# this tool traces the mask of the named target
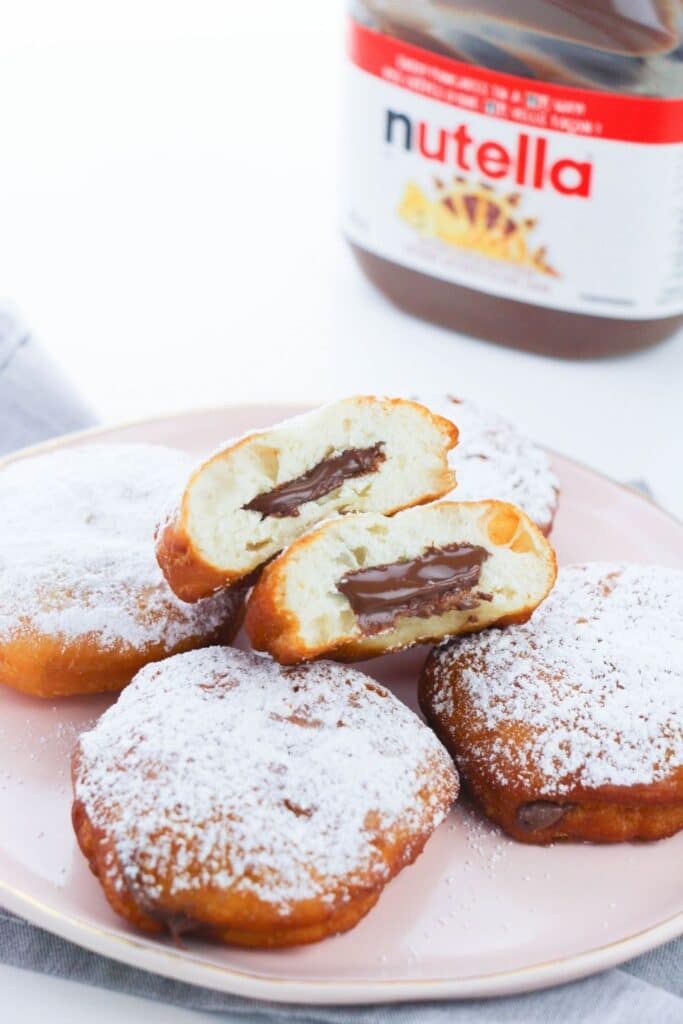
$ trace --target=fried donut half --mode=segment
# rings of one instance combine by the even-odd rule
[[[189,603],[245,578],[323,519],[343,513],[368,511],[390,514],[408,506],[428,502],[452,490],[456,479],[448,466],[447,453],[457,442],[456,426],[413,401],[364,396],[345,399],[229,443],[190,475],[177,508],[158,528],[157,557],[171,588]]]
[[[386,883],[416,858],[458,794],[458,779],[451,759],[432,732],[391,693],[360,672],[325,661],[288,671],[264,657],[227,648],[211,648],[180,655],[144,669],[90,732],[81,735],[73,760],[73,822],[78,841],[114,910],[145,932],[196,932],[223,942],[245,946],[277,947],[313,942],[353,927],[377,901]]]
[[[420,703],[429,722],[455,758],[465,784],[485,813],[519,842],[543,844],[562,839],[601,842],[660,839],[683,829],[683,572],[652,566],[591,563],[562,568],[554,591],[528,623],[446,644],[432,653],[420,682]]]
[[[494,498],[514,504],[523,510],[546,536],[550,534],[559,499],[559,481],[552,469],[548,453],[529,437],[514,423],[468,399],[457,398],[449,395],[425,397],[420,395],[417,400],[428,406],[431,410],[456,422],[459,430],[458,446],[449,453],[449,463],[457,477],[457,490],[445,497],[451,500],[466,501]]]
[[[245,628],[254,648],[268,652],[285,665],[329,654],[340,660],[362,659],[426,642],[480,630],[488,626],[526,620],[552,587],[556,573],[555,553],[547,540],[522,511],[501,501],[443,502],[406,510],[390,518],[374,514],[347,516],[329,521],[300,539],[264,570],[248,601]]]
[[[9,462],[0,471],[0,682],[31,695],[48,698],[122,689],[143,665],[178,652],[231,639],[241,620],[244,592],[236,589],[191,607],[178,600],[166,583],[154,557],[154,529],[159,516],[193,463],[185,453],[160,446],[141,444],[94,444],[62,449],[51,454]]]

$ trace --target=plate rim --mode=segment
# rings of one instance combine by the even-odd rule
[[[60,910],[0,878],[1,905],[31,923],[88,950],[126,964],[193,985],[248,998],[314,1005],[353,1005],[435,1000],[483,998],[525,993],[582,978],[610,968],[683,935],[683,912],[624,938],[568,956],[510,970],[471,975],[457,979],[434,979],[316,980],[267,977],[204,961],[187,951],[154,944],[152,940],[92,924]],[[73,431],[12,452],[0,458],[0,469],[8,464],[115,431],[230,410],[275,409],[292,415],[312,407],[309,403],[266,401],[202,406]],[[676,516],[639,491],[569,456],[546,448],[550,455],[579,466],[582,470],[628,492],[634,500],[644,502],[680,528],[683,524]]]
[[[457,979],[380,979],[372,981],[272,978],[203,961],[186,950],[154,945],[152,940],[94,925],[58,910],[0,879],[0,890],[5,908],[38,926],[85,949],[137,968],[192,985],[243,997],[283,1003],[300,1003],[312,1005],[354,1005],[436,1000],[486,998],[527,993],[587,977],[613,967],[683,935],[683,913],[677,913],[665,921],[619,940],[572,955],[520,968]]]

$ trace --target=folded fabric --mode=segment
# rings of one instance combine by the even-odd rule
[[[0,455],[48,439],[57,435],[85,428],[95,423],[94,415],[65,379],[16,314],[0,307]]]
[[[526,995],[476,1001],[387,1004],[374,1006],[330,1007],[276,1004],[246,999],[182,983],[127,966],[82,949],[5,912],[0,912],[0,962],[197,1010],[215,1012],[225,1021],[319,1022],[323,1024],[509,1024],[546,1024],[550,1021],[581,1024],[678,1024],[683,1020],[683,939],[643,956],[622,967],[582,981]]]

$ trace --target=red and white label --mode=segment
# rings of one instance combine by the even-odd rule
[[[351,22],[345,225],[347,235],[359,246],[406,267],[477,290],[563,310],[617,318],[650,319],[683,313],[683,100],[660,100],[556,86],[474,67],[390,38]]]

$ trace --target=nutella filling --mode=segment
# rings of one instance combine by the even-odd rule
[[[532,832],[547,828],[558,823],[572,808],[573,804],[566,804],[562,805],[555,802],[541,800],[519,805],[516,816],[519,827],[525,831]]]
[[[490,555],[484,548],[466,544],[451,544],[440,548],[432,547],[413,559],[361,569],[347,574],[338,581],[337,588],[348,600],[362,630],[367,636],[391,627],[401,617],[427,618],[451,610],[467,610],[477,607],[480,602],[492,600],[492,595],[472,591],[479,581],[482,563]]]
[[[198,935],[210,932],[210,925],[205,922],[183,912],[168,911],[160,907],[156,907],[146,898],[136,893],[135,899],[140,909],[150,917],[166,928],[176,947],[181,949],[185,948],[184,935]]]
[[[341,486],[345,481],[376,471],[386,458],[383,449],[383,441],[372,446],[360,449],[349,449],[336,456],[327,458],[300,476],[277,486],[270,491],[258,495],[242,508],[258,512],[263,516],[284,517],[298,517],[300,505],[316,500]]]

